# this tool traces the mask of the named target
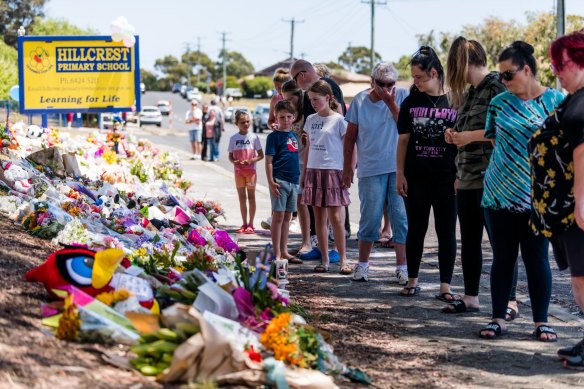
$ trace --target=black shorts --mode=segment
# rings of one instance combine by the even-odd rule
[[[570,269],[570,273],[572,277],[580,277],[584,276],[584,230],[580,229],[578,225],[575,222],[567,231],[557,236],[553,236],[550,240],[556,261],[560,270],[565,270],[568,266]]]

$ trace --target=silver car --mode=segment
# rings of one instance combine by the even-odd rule
[[[139,115],[140,125],[149,124],[153,124],[161,128],[162,120],[162,115],[160,109],[156,106],[144,106],[141,111]]]

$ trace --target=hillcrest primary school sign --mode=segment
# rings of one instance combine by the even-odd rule
[[[110,36],[26,36],[18,38],[19,84],[21,113],[43,113],[127,111],[140,109],[139,39],[136,35],[136,44],[132,47],[126,47],[120,42],[113,42]]]

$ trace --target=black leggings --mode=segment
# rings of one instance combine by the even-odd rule
[[[552,277],[548,257],[548,240],[541,235],[536,237],[528,224],[529,218],[529,212],[523,213],[514,213],[509,211],[485,209],[485,222],[490,234],[493,252],[493,260],[491,274],[492,318],[504,319],[513,279],[513,270],[516,265],[518,253],[520,248],[527,275],[528,287],[534,322],[547,322],[549,302],[550,302]]]
[[[406,252],[409,278],[418,278],[419,269],[424,247],[424,240],[428,227],[430,208],[433,208],[436,234],[438,239],[438,257],[440,277],[440,282],[450,284],[453,272],[456,253],[456,197],[454,191],[454,180],[445,182],[434,182],[430,180],[408,179],[408,196],[405,200],[408,222],[408,232],[406,242]]]
[[[470,296],[478,296],[483,263],[482,252],[482,244],[484,221],[484,210],[481,206],[483,188],[478,189],[460,190],[457,191],[457,205],[458,217],[460,225],[461,241],[461,258],[464,281],[465,295]],[[517,263],[515,267],[510,300],[516,300],[517,271]]]
[[[314,212],[312,206],[308,206],[308,208],[310,219],[310,233],[311,237],[316,235],[316,230]],[[349,216],[349,210],[348,206],[345,206],[345,230],[350,234],[351,232]]]

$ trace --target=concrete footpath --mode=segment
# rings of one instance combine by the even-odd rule
[[[583,387],[584,374],[565,370],[554,354],[558,348],[572,345],[581,339],[584,324],[569,292],[569,275],[559,272],[552,262],[554,282],[552,301],[550,308],[550,324],[558,331],[558,343],[545,343],[537,341],[532,337],[533,327],[523,265],[520,265],[518,292],[520,317],[508,325],[509,334],[494,341],[480,339],[477,335],[478,330],[490,321],[489,272],[492,258],[488,242],[483,246],[484,259],[483,276],[481,282],[481,313],[449,315],[439,312],[444,304],[434,298],[439,289],[437,243],[433,233],[428,235],[420,273],[421,294],[413,298],[404,298],[398,295],[400,288],[393,277],[395,254],[393,250],[375,247],[371,257],[370,283],[358,283],[351,281],[349,276],[341,276],[334,264],[329,274],[313,274],[314,262],[290,266],[290,290],[293,301],[300,303],[318,326],[335,333],[336,339],[346,339],[338,328],[339,322],[347,322],[343,328],[350,334],[352,346],[342,341],[333,341],[338,354],[345,362],[359,366],[373,377],[378,387],[549,387]],[[220,201],[228,217],[221,224],[231,233],[241,225],[239,205],[232,172],[210,162],[190,161],[187,153],[178,151],[182,161],[186,178],[194,183],[190,193],[197,198],[206,198]],[[255,224],[258,228],[262,219],[270,215],[270,204],[268,188],[259,184],[256,192],[257,214]],[[270,241],[269,231],[258,229],[255,235],[237,235],[239,244],[244,248],[260,248]],[[463,285],[460,261],[458,256],[452,285],[455,292],[463,293]],[[357,262],[356,228],[348,242],[348,257],[351,263]],[[299,234],[291,234],[289,248],[296,248],[299,242]],[[381,354],[379,358],[372,358],[373,354],[363,349],[364,343]],[[341,313],[346,307],[358,309],[352,313]],[[373,331],[369,326],[373,322]]]

